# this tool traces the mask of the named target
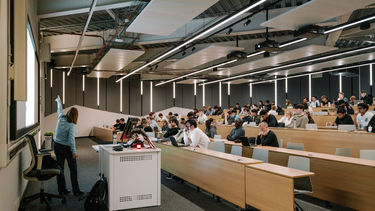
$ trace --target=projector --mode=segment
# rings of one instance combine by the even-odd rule
[[[230,52],[227,56],[227,59],[243,59],[247,58],[247,53],[240,51],[232,51],[234,52]]]
[[[279,43],[273,40],[267,40],[265,41],[255,45],[255,50],[263,50],[268,52],[272,52],[280,50],[279,49]]]
[[[302,27],[295,31],[294,32],[294,37],[303,38],[311,39],[315,38],[324,34],[324,29],[322,27],[315,25],[309,25]]]

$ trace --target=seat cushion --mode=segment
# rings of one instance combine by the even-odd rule
[[[47,180],[55,176],[60,174],[60,169],[43,169],[42,171],[41,169],[39,175],[37,170],[32,170],[25,176],[30,177],[35,177],[39,180]]]

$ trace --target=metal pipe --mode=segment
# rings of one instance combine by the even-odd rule
[[[76,60],[80,49],[86,32],[89,24],[97,2],[97,0],[93,0],[91,5],[90,8],[88,18],[87,18],[85,26],[83,30],[82,35],[79,41],[75,55],[72,62],[70,69],[67,75],[69,76],[73,68],[74,64]]]

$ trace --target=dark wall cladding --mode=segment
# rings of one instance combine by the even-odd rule
[[[102,79],[99,80],[100,89],[99,98],[100,99],[99,106],[97,104],[97,78],[85,78],[85,91],[82,90],[82,75],[72,73],[69,77],[65,76],[66,83],[65,88],[65,107],[73,105],[80,105],[113,112],[120,112],[120,83],[115,83],[116,78]],[[122,113],[140,116],[150,113],[150,81],[143,81],[143,95],[140,94],[140,87],[141,83],[137,74],[123,80],[122,85],[123,92]],[[353,95],[358,98],[360,90],[365,90],[370,94],[370,70],[369,66],[362,66],[364,67],[348,69],[342,74],[342,90],[348,98]],[[323,95],[327,95],[332,100],[336,98],[339,91],[339,74],[335,72],[312,75],[311,83],[311,94],[319,98]],[[199,109],[203,104],[203,90],[202,86],[197,86],[197,90],[196,103],[194,96],[194,86],[191,84],[176,84],[176,92],[175,107],[194,108],[195,104]],[[53,75],[53,88],[50,87],[50,72],[48,71],[45,84],[45,116],[57,111],[55,100],[58,95],[63,96],[63,72],[54,70]],[[250,93],[249,84],[231,84],[231,94],[228,99],[228,85],[222,82],[222,92],[221,96],[223,108],[227,108],[229,104],[233,105],[238,102],[242,105],[250,101]],[[158,111],[173,107],[173,83],[155,87],[156,82],[153,82],[153,111]],[[309,96],[308,87],[308,76],[288,79],[288,97],[293,103],[297,103],[301,102],[303,97]],[[252,102],[257,104],[259,100],[275,101],[275,82],[270,83],[254,84]],[[219,105],[219,83],[205,85],[205,105],[210,106]],[[279,80],[277,86],[278,105],[283,106],[285,102],[285,80]],[[375,90],[373,85],[373,94]]]

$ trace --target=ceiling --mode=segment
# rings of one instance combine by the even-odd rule
[[[193,35],[221,21],[227,16],[257,1],[255,0],[224,0],[194,1],[184,0],[176,1],[146,0],[101,0],[96,6],[88,26],[86,35],[74,66],[73,71],[93,77],[119,77],[125,75],[180,44]],[[348,0],[331,0],[329,5],[325,0],[269,0],[250,11],[256,13],[252,15],[250,24],[244,25],[246,19],[231,26],[232,32],[228,33],[229,26],[233,21],[221,27],[221,31],[209,34],[195,41],[192,46],[179,49],[169,56],[139,71],[142,79],[159,81],[176,77],[195,71],[204,69],[228,61],[226,56],[233,51],[241,51],[248,54],[253,53],[255,44],[264,41],[267,37],[280,43],[284,43],[295,39],[293,30],[305,24],[316,24],[323,23],[323,27],[328,28],[347,22],[357,20],[370,15],[375,15],[375,0],[360,0],[356,1]],[[375,44],[375,21],[365,28],[356,26],[283,48],[279,51],[272,52],[270,57],[263,58],[263,55],[237,60],[239,61],[218,68],[205,71],[187,78],[188,83],[193,83],[195,79],[213,80],[297,61],[331,54],[344,50],[369,46]],[[63,3],[59,0],[38,0],[38,14],[40,18],[40,32],[44,42],[50,43],[52,55],[56,69],[68,69],[72,64],[78,42],[88,17],[88,13],[91,1],[83,1],[67,0]],[[343,64],[348,64],[367,60],[374,57],[364,55],[347,59],[343,58],[327,61],[323,64],[312,64],[308,66],[291,69],[290,73],[299,73],[308,72],[309,68],[315,70]],[[269,21],[267,22],[265,9],[269,4]],[[248,81],[250,79],[241,79],[232,84]],[[191,11],[185,14],[180,13],[185,9]],[[270,26],[268,35],[264,26]],[[257,77],[270,77],[264,74]],[[320,14],[315,15],[318,9]],[[280,74],[286,73],[283,69]],[[246,16],[242,15],[238,20]]]

